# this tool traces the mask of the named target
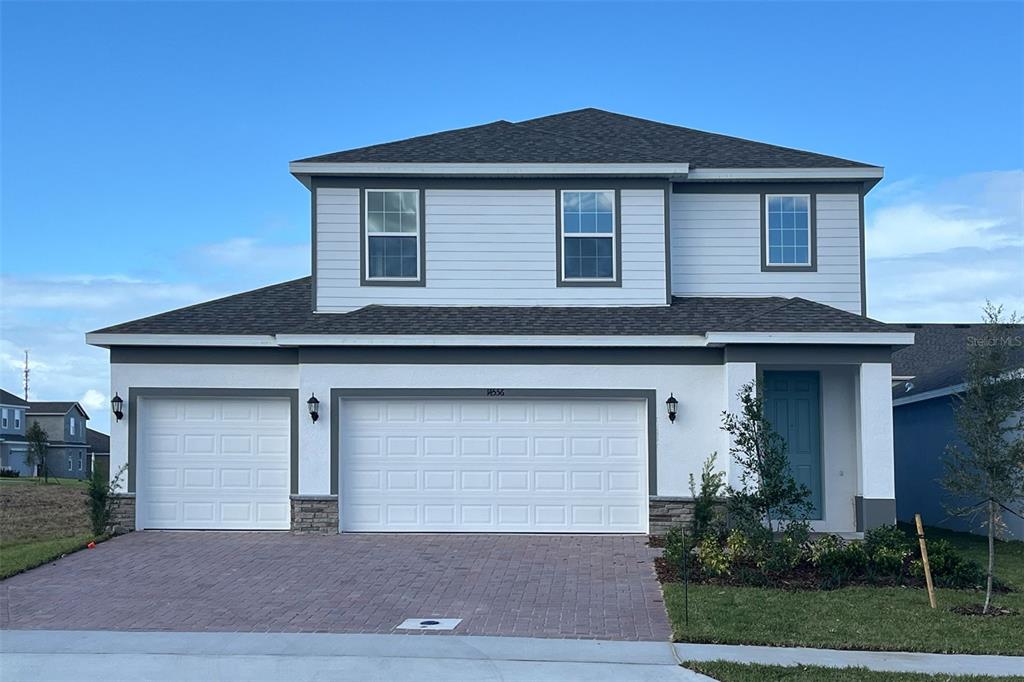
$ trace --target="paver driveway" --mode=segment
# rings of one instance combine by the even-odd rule
[[[273,632],[391,632],[404,619],[426,617],[463,618],[455,634],[668,641],[670,629],[653,567],[655,553],[641,536],[379,535],[302,536],[285,533],[141,532],[125,535],[0,583],[0,627],[7,629],[60,629]]]

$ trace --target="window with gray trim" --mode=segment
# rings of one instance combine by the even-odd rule
[[[615,190],[602,190],[572,191],[566,190],[561,193],[562,217],[562,279],[568,281],[614,281],[617,269],[615,242]]]
[[[366,254],[366,279],[371,280],[400,281],[415,281],[420,279],[419,265],[420,211],[418,190],[375,190],[367,189],[365,198]]]
[[[811,251],[811,236],[810,195],[766,195],[765,217],[766,243],[765,265],[770,266],[812,266]]]

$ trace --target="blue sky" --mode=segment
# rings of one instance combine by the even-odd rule
[[[308,273],[309,193],[286,172],[289,159],[499,119],[518,120],[586,105],[885,165],[887,179],[868,196],[869,314],[887,320],[947,321],[973,319],[986,297],[1024,311],[1024,196],[1024,4],[1015,2],[849,3],[456,3],[399,3],[2,2],[2,194],[0,384],[18,392],[22,348],[33,350],[33,398],[84,400],[100,428],[106,425],[108,382],[105,352],[84,346],[85,330]]]

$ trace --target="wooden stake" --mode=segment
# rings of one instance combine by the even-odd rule
[[[922,520],[920,514],[915,514],[915,521],[925,576],[930,605],[934,609],[937,607],[935,594],[932,579],[926,545]]]

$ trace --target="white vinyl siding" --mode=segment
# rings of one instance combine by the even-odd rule
[[[621,191],[621,287],[557,287],[555,190],[480,190],[460,189],[426,190],[425,199],[426,287],[361,287],[359,265],[359,197],[357,188],[322,188],[317,190],[316,287],[318,312],[347,311],[370,304],[481,305],[665,305],[664,192],[659,189],[629,189]]]
[[[671,202],[671,241],[672,293],[678,296],[767,296],[802,297],[861,314],[861,296],[859,200],[857,194],[820,194],[816,195],[817,271],[797,272],[761,272],[761,239],[760,194],[673,194]]]

